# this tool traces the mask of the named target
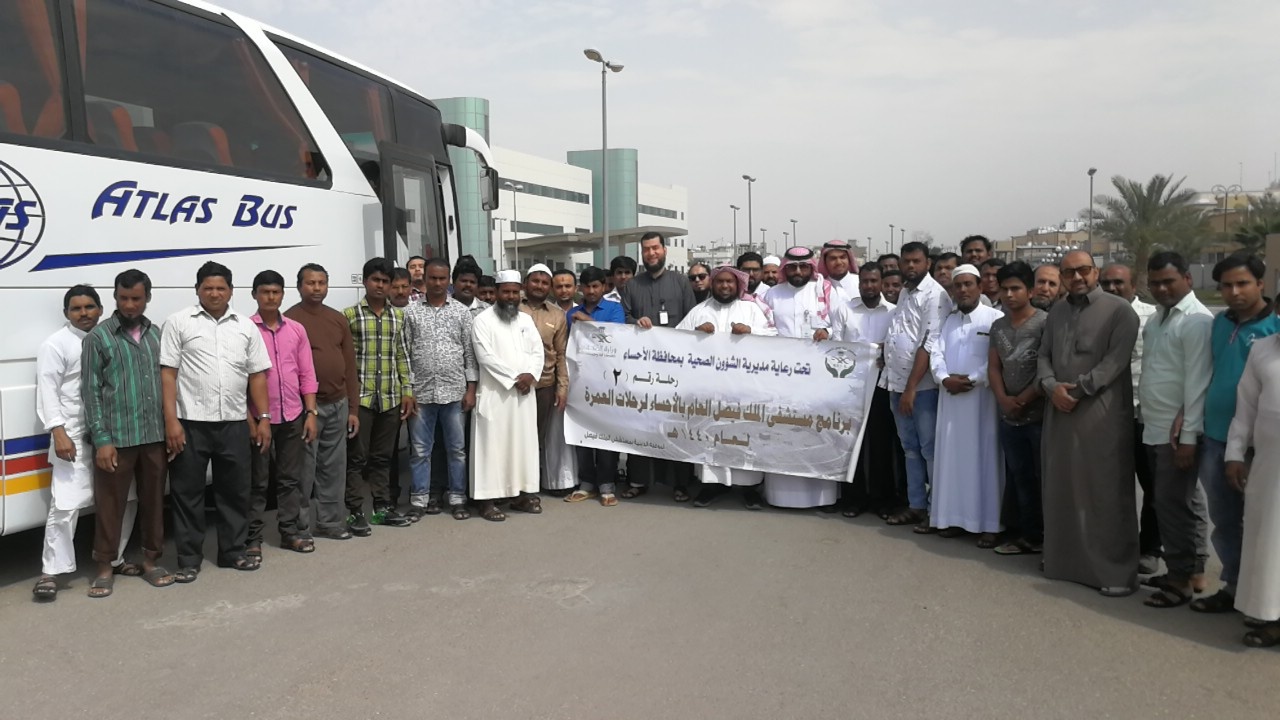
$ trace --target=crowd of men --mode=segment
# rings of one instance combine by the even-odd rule
[[[76,285],[64,295],[65,326],[44,342],[38,358],[38,417],[51,434],[52,494],[36,600],[52,600],[76,561],[72,541],[79,510],[97,506],[90,597],[110,596],[116,576],[136,574],[155,587],[194,582],[202,569],[209,475],[219,566],[250,572],[261,567],[268,496],[273,492],[281,548],[310,554],[317,538],[343,540],[439,514],[501,522],[508,512],[541,513],[541,494],[611,507],[667,484],[674,500],[705,508],[737,486],[746,507],[818,508],[852,517],[868,512],[920,534],[967,537],[1000,555],[1043,554],[1043,574],[1123,597],[1149,585],[1149,607],[1244,613],[1248,646],[1280,645],[1280,447],[1272,421],[1280,417],[1280,319],[1262,291],[1263,261],[1252,255],[1227,256],[1212,271],[1228,309],[1215,316],[1195,297],[1187,261],[1174,252],[1157,252],[1145,268],[1153,306],[1138,298],[1133,269],[1116,263],[1100,269],[1085,251],[1039,267],[994,258],[985,236],[965,237],[957,256],[914,242],[859,267],[848,243],[789,248],[781,257],[744,253],[733,266],[691,265],[685,278],[667,268],[665,238],[652,232],[640,241],[640,263],[626,256],[576,274],[542,265],[485,275],[474,260],[411,259],[403,269],[377,257],[363,267],[364,296],[342,312],[327,306],[328,272],[307,263],[295,274],[299,303],[282,311],[287,280],[273,269],[257,273],[250,290],[257,312],[246,316],[231,306],[232,274],[225,266],[207,261],[196,274],[197,302],[156,325],[145,315],[152,282],[140,269],[116,277],[110,318],[94,287]],[[852,483],[687,463],[566,445],[562,424],[569,386],[566,351],[571,325],[578,321],[873,344],[882,350]],[[162,568],[165,478],[170,489],[177,570]],[[1223,565],[1220,590],[1202,598],[1210,541]],[[404,427],[411,446],[407,504],[402,502],[397,446]],[[142,563],[122,557],[137,516]]]

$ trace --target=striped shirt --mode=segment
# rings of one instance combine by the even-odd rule
[[[343,310],[351,330],[355,351],[357,372],[360,386],[360,406],[378,412],[386,411],[399,406],[401,399],[414,397],[409,364],[409,352],[403,311],[387,302],[381,315],[374,313],[369,307],[367,299],[362,298],[358,304]]]
[[[143,316],[140,337],[136,342],[121,324],[117,313],[97,326],[84,340],[81,367],[81,388],[87,431],[94,446],[134,447],[164,441],[164,430],[160,376],[160,331]]]

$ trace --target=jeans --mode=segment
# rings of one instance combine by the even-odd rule
[[[906,461],[908,501],[911,509],[928,511],[929,507],[929,483],[933,473],[934,447],[937,419],[938,389],[917,391],[911,416],[900,413],[899,404],[902,393],[891,392],[891,405]]]
[[[1039,422],[1018,426],[1010,425],[1002,421],[999,425],[999,439],[1004,452],[1008,478],[1007,486],[1013,494],[1013,506],[1017,514],[1016,523],[1022,539],[1028,543],[1040,545],[1043,541],[1043,512],[1041,496],[1041,448],[1042,426]]]
[[[1211,540],[1214,548],[1223,566],[1221,577],[1227,591],[1234,594],[1240,567],[1243,536],[1244,494],[1230,486],[1225,475],[1225,443],[1205,436],[1202,447],[1199,468],[1199,477],[1207,496],[1209,517],[1213,525]]]
[[[442,428],[448,467],[448,504],[454,505],[466,503],[467,485],[465,439],[461,401],[444,404],[422,404],[418,406],[418,414],[410,419],[410,443],[411,449],[410,464],[412,473],[411,500],[426,496],[430,490],[432,456],[437,424]]]
[[[1167,444],[1147,445],[1153,458],[1156,510],[1164,545],[1164,558],[1170,577],[1185,581],[1193,575],[1203,573],[1208,556],[1207,523],[1203,495],[1197,480],[1199,465],[1200,447],[1196,447],[1196,458],[1189,469],[1183,470],[1176,467],[1173,445]]]

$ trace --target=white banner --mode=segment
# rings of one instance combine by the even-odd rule
[[[565,425],[567,443],[695,463],[849,481],[874,385],[878,345],[717,333],[713,334],[657,328],[644,330],[632,325],[575,321],[567,352],[571,382]]]

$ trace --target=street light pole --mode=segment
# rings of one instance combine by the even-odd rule
[[[790,243],[790,239],[792,236],[792,234],[785,231],[782,232],[784,243],[783,241],[783,246],[784,250],[787,248],[791,247]]]
[[[518,212],[518,191],[522,191],[525,187],[521,184],[517,184],[510,181],[505,181],[503,186],[511,189],[513,193],[512,203],[514,228],[513,229],[514,251],[514,259],[515,269],[519,270],[519,245]]]
[[[737,242],[738,238],[737,231],[737,213],[741,208],[731,203],[730,207],[733,212],[733,245],[731,245],[736,256],[738,246]]]
[[[1087,243],[1089,254],[1093,256],[1092,234],[1093,212],[1094,190],[1094,176],[1097,170],[1096,168],[1090,167],[1087,172],[1089,180],[1089,207],[1087,219],[1088,224],[1087,229]]]
[[[895,226],[894,224],[889,224],[890,231],[888,245],[890,252],[892,244]]]
[[[754,226],[752,208],[752,186],[757,179],[744,173],[741,177],[747,182],[748,196],[748,245],[750,245],[750,228]]]
[[[899,228],[901,244],[905,244],[905,228]]]
[[[797,219],[791,219],[790,222],[792,225],[792,230],[791,237],[792,241],[798,245],[798,234],[796,231]]]
[[[608,263],[609,243],[609,233],[607,155],[608,150],[607,133],[607,74],[609,70],[615,73],[621,72],[624,66],[620,64],[612,63],[606,60],[599,51],[591,48],[584,50],[584,54],[588,59],[601,65],[602,113],[601,191],[602,243],[602,262]],[[625,254],[625,247],[621,247],[619,254]]]
[[[1224,237],[1228,231],[1227,223],[1228,206],[1230,195],[1233,191],[1237,193],[1244,192],[1241,185],[1235,184],[1228,186],[1219,185],[1212,186],[1211,190],[1215,195],[1220,192],[1223,194],[1223,229]]]
[[[765,228],[759,228],[762,236],[762,250],[767,250],[766,232],[767,232]]]

